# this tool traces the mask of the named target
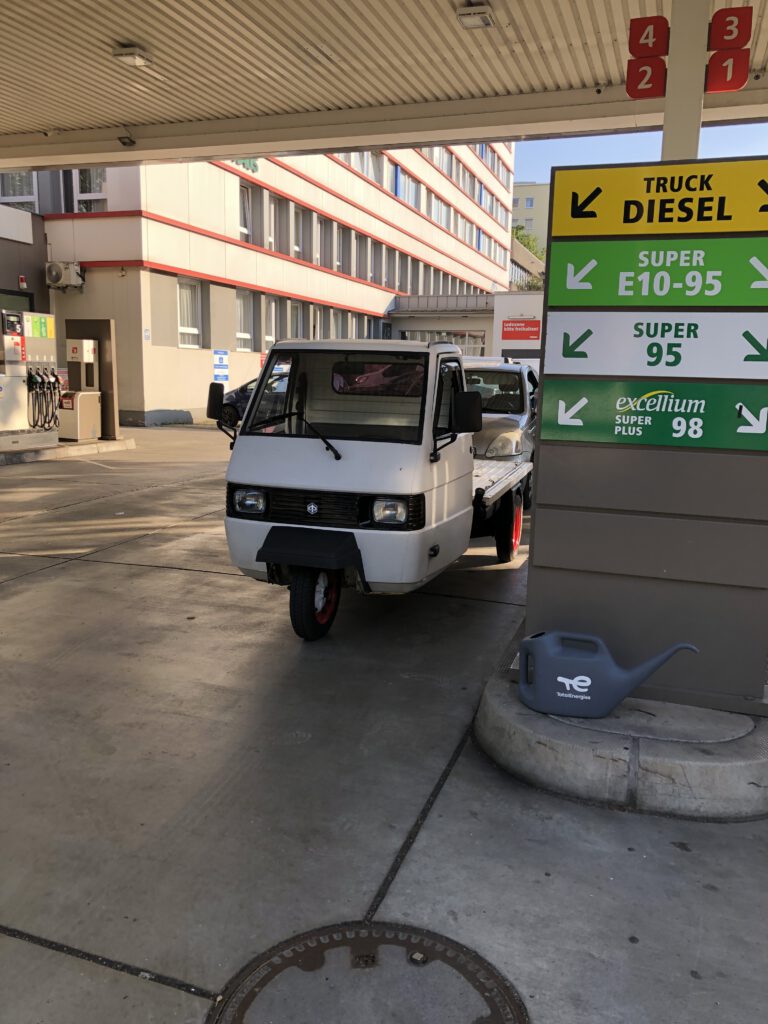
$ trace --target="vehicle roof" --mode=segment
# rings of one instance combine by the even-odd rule
[[[270,352],[274,350],[278,352],[285,349],[305,348],[309,350],[326,351],[367,351],[418,354],[423,354],[434,351],[442,353],[460,354],[461,350],[456,346],[447,342],[431,343],[410,341],[365,339],[324,340],[282,339],[271,347]]]
[[[528,365],[517,361],[507,361],[503,358],[483,357],[468,357],[463,360],[465,369],[488,369],[512,372],[518,372]]]

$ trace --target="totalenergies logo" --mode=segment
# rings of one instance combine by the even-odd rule
[[[677,398],[673,391],[659,389],[650,391],[638,397],[620,396],[616,401],[616,411],[620,413],[630,412],[637,413],[653,412],[668,413],[704,413],[706,403],[704,399]]]

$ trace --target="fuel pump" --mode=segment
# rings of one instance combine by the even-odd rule
[[[26,385],[27,367],[27,358],[23,324],[23,314],[15,311],[2,311],[2,346],[0,350],[0,431],[23,431],[29,427],[27,414],[28,398]]]
[[[70,389],[61,395],[59,412],[60,428],[60,435],[63,439],[80,441],[99,438],[101,434],[101,425],[102,419],[97,342],[92,339],[67,340],[67,368]]]
[[[0,349],[0,450],[20,449],[51,446],[57,444],[58,409],[61,387],[56,368],[55,318],[49,314],[5,310],[0,312],[2,323],[2,345]]]

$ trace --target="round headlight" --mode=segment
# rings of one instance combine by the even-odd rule
[[[233,496],[233,505],[235,510],[244,514],[257,515],[262,515],[266,510],[266,496],[263,491],[253,489],[239,488],[234,491]]]
[[[486,451],[486,456],[490,458],[496,457],[501,458],[515,456],[521,454],[522,449],[520,435],[505,433],[498,436],[488,447]]]

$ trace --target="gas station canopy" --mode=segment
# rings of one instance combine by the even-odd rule
[[[467,28],[456,12],[467,0],[296,0],[268,3],[251,0],[145,0],[131,4],[108,0],[33,0],[23,5],[4,0],[3,37],[6,53],[14,55],[14,70],[6,69],[0,113],[0,167],[47,167],[273,153],[572,134],[659,127],[665,99],[631,101],[624,90],[629,18],[655,14],[671,16],[672,0],[489,0],[489,25]],[[768,0],[751,0],[754,11],[750,81],[742,91],[706,96],[704,121],[717,122],[764,118],[768,103],[764,73],[768,57]],[[731,0],[701,1],[707,9],[742,5]]]

